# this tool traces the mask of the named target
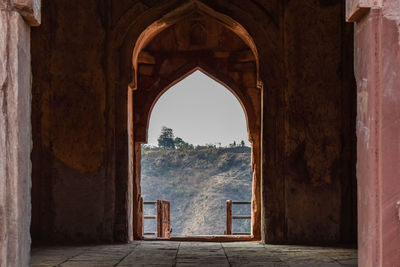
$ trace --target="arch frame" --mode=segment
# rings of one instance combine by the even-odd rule
[[[107,43],[106,51],[107,69],[107,86],[106,99],[110,106],[105,115],[107,128],[112,129],[107,132],[106,141],[108,152],[105,171],[108,178],[106,182],[106,210],[110,210],[106,214],[112,240],[119,242],[127,242],[131,240],[141,238],[132,232],[141,223],[133,212],[134,202],[133,196],[140,194],[140,181],[133,181],[134,174],[140,172],[140,162],[135,157],[134,151],[139,149],[128,144],[134,144],[134,136],[129,133],[128,126],[132,121],[127,111],[134,92],[132,87],[126,87],[132,82],[134,73],[132,66],[132,53],[134,46],[140,35],[147,27],[190,0],[177,0],[173,1],[164,1],[151,6],[145,6],[137,2],[121,14],[113,23],[107,38],[114,41]],[[282,103],[283,91],[279,89],[284,87],[284,56],[281,44],[281,34],[278,19],[271,10],[261,10],[252,1],[245,4],[239,2],[235,3],[226,0],[218,1],[198,0],[217,12],[222,13],[236,21],[246,29],[256,45],[259,55],[259,76],[261,96],[261,125],[259,154],[257,168],[259,174],[261,186],[261,210],[257,211],[261,214],[261,238],[263,242],[274,243],[278,244],[286,241],[285,210],[285,199],[283,179],[283,170],[284,162],[278,158],[284,152],[284,147],[280,144],[284,138],[284,107]],[[267,21],[264,25],[259,25],[258,20]],[[278,4],[277,9],[283,8]]]
[[[239,237],[226,237],[226,241],[261,240],[261,107],[263,84],[260,79],[258,54],[255,43],[248,32],[240,24],[224,14],[216,12],[199,1],[194,0],[165,15],[161,19],[154,22],[141,33],[135,44],[132,54],[132,67],[133,71],[132,80],[128,87],[128,129],[129,151],[129,181],[133,182],[133,203],[133,239],[139,239],[143,238],[143,211],[140,204],[142,200],[140,186],[140,166],[141,159],[140,148],[141,144],[146,143],[148,127],[151,111],[160,96],[172,86],[198,69],[227,88],[237,99],[241,105],[245,114],[249,136],[249,140],[252,145],[251,162],[251,166],[253,173],[252,198],[252,211],[251,236]],[[138,80],[138,60],[140,52],[159,34],[164,30],[190,15],[194,11],[199,10],[217,21],[239,37],[251,50],[254,56],[256,65],[256,83],[255,88],[259,90],[260,94],[260,107],[257,114],[251,103],[238,93],[240,90],[233,82],[223,78],[203,65],[197,62],[186,70],[183,74],[179,75],[162,88],[161,92],[153,99],[146,117],[145,136],[139,139],[135,132],[135,118],[138,117],[135,113],[134,104],[134,96],[136,92],[140,91]],[[210,240],[208,236],[205,240]],[[220,241],[219,237],[216,241]]]

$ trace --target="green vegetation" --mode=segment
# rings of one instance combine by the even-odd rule
[[[144,201],[151,201],[159,199],[171,201],[171,226],[173,230],[172,235],[176,236],[193,235],[219,235],[224,234],[226,223],[226,200],[230,199],[234,201],[250,201],[252,187],[251,158],[251,149],[242,142],[237,146],[232,144],[228,147],[217,147],[211,144],[204,146],[194,146],[185,142],[179,137],[174,137],[172,131],[163,131],[162,135],[174,140],[174,146],[169,145],[157,147],[142,146],[142,193]],[[250,232],[250,220],[234,221],[234,232]],[[234,214],[246,215],[250,214],[250,206],[240,206],[233,209]],[[155,231],[155,226],[146,222],[145,231]],[[145,214],[155,214],[154,210],[145,210]],[[164,143],[161,144],[171,144],[170,140]]]
[[[161,134],[158,139],[158,146],[162,148],[169,149],[175,149],[174,138],[173,130],[164,126],[163,128],[162,126]]]

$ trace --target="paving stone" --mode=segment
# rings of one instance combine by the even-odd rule
[[[121,267],[134,266],[175,266],[179,267],[192,266],[206,266],[259,267],[339,267],[343,266],[352,267],[357,267],[357,250],[351,249],[298,246],[279,246],[265,245],[255,242],[216,243],[204,242],[180,242],[158,241],[138,241],[128,244],[104,245],[73,247],[48,247],[32,248],[31,267],[47,267],[51,266],[70,267],[100,267],[117,266]]]

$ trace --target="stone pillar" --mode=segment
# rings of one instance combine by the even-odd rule
[[[40,25],[40,0],[0,0],[0,266],[29,266],[30,238],[30,207],[31,167],[30,155],[31,147],[31,73],[30,50],[30,26]]]
[[[355,22],[355,73],[357,85],[357,153],[358,205],[358,228],[359,266],[368,267],[399,266],[400,260],[400,217],[397,203],[400,199],[400,36],[400,2],[396,0],[347,0],[346,7],[346,14],[348,22]]]

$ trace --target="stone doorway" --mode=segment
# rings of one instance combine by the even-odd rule
[[[248,30],[257,45],[260,62],[259,75],[263,81],[261,133],[261,237],[265,243],[296,243],[354,241],[355,203],[353,199],[355,182],[354,124],[359,137],[358,164],[360,178],[358,188],[360,262],[361,266],[384,266],[399,262],[398,212],[399,196],[397,159],[399,152],[396,140],[399,135],[398,84],[398,24],[399,5],[397,0],[377,1],[247,1],[203,0],[197,1],[236,20]],[[26,266],[29,259],[29,196],[30,174],[29,153],[31,132],[33,142],[32,161],[32,215],[31,234],[33,241],[70,242],[97,242],[128,241],[133,239],[136,220],[132,205],[140,187],[134,189],[134,152],[128,157],[126,86],[132,79],[132,54],[137,38],[151,24],[189,1],[153,1],[147,0],[127,1],[14,0],[1,2],[1,101],[2,157],[1,171],[6,179],[2,179],[0,212],[8,218],[1,217],[1,264]],[[204,26],[194,24],[192,45],[204,44]],[[357,58],[353,60],[353,27],[344,24],[345,17],[356,24]],[[353,62],[357,69],[358,96],[354,92]],[[32,107],[30,100],[30,51],[32,51]],[[30,27],[42,23],[42,27],[33,30],[31,43]],[[130,149],[134,150],[135,140],[132,132]],[[324,120],[315,120],[313,114],[323,115]],[[355,124],[355,112],[360,115]],[[126,178],[129,168],[131,181]],[[43,1],[41,22],[40,10]],[[137,89],[134,82],[131,90]]]
[[[259,241],[261,237],[260,165],[261,155],[260,137],[261,133],[261,101],[262,83],[259,79],[258,68],[258,53],[252,39],[245,29],[230,18],[216,12],[199,2],[195,1],[167,14],[161,19],[148,26],[139,37],[133,50],[133,81],[129,84],[128,100],[128,111],[129,130],[130,180],[134,182],[133,193],[133,199],[140,200],[140,172],[136,166],[140,165],[140,145],[147,142],[147,131],[151,110],[160,95],[172,85],[196,70],[201,70],[221,83],[226,85],[238,99],[244,108],[247,117],[249,138],[252,145],[253,194],[252,207],[252,237]],[[134,236],[137,239],[142,237],[142,213],[139,202],[133,202],[133,222]]]
[[[146,143],[148,120],[151,108],[163,90],[195,69],[201,69],[231,89],[243,105],[249,119],[249,135],[253,142],[254,168],[259,186],[255,188],[254,212],[260,219],[254,230],[254,235],[269,243],[326,243],[354,241],[355,211],[355,87],[352,70],[352,28],[339,19],[343,12],[340,2],[328,6],[316,1],[313,16],[302,16],[311,10],[306,6],[296,2],[266,7],[273,16],[252,2],[248,6],[239,3],[218,4],[214,1],[171,1],[133,5],[125,13],[120,3],[85,2],[84,6],[78,5],[80,12],[64,12],[60,17],[56,11],[68,9],[69,1],[59,0],[43,4],[44,23],[32,35],[33,93],[32,118],[33,147],[32,156],[32,235],[34,242],[51,240],[55,242],[70,241],[127,241],[141,238],[140,230],[141,217],[140,204],[140,145]],[[75,54],[78,48],[81,56],[75,60],[65,55]],[[81,21],[74,27],[68,27],[70,21]],[[111,12],[109,18],[98,11]],[[309,36],[319,35],[318,43]],[[82,23],[90,18],[92,23]]]

